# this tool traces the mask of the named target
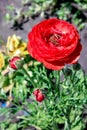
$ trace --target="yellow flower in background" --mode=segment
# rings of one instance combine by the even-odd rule
[[[8,37],[7,44],[7,54],[13,56],[23,56],[27,54],[28,54],[27,49],[27,44],[26,43],[22,41],[20,37],[18,37],[14,34],[11,38],[11,36]]]
[[[0,69],[2,69],[4,67],[5,63],[4,59],[4,55],[0,52]]]

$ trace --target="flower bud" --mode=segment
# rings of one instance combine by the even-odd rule
[[[42,102],[44,99],[44,95],[42,93],[38,93],[37,97],[36,95],[36,99],[38,102]]]
[[[72,75],[72,70],[68,68],[66,68],[65,71],[65,75],[68,76]]]
[[[36,89],[33,93],[36,98],[36,101],[41,102],[44,100],[44,93],[43,95],[40,89]]]
[[[33,92],[34,96],[37,96],[39,92],[40,93],[41,92],[40,89],[37,89]]]
[[[19,65],[20,65],[20,62],[21,58],[17,56],[13,57],[13,58],[9,60],[9,64],[12,69],[17,70]]]
[[[81,66],[78,62],[77,64],[75,64],[73,65],[73,69],[77,71],[80,70]]]

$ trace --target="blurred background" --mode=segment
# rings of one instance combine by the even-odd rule
[[[18,36],[23,37],[21,38],[27,41],[27,35],[35,24],[39,23],[41,20],[46,19],[53,17],[57,17],[57,18],[65,20],[75,25],[81,36],[81,42],[83,46],[83,50],[82,50],[80,59],[79,61],[82,67],[85,71],[87,74],[87,0],[48,0],[0,0],[0,47],[1,45],[4,49],[4,46],[7,41],[7,37],[11,35],[15,34]]]

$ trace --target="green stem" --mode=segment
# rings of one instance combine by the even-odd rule
[[[33,86],[34,87],[36,87],[36,84],[35,83],[30,76],[24,67],[22,68],[25,73],[28,77],[29,80]]]
[[[34,115],[26,109],[24,108],[22,109],[28,114],[32,116]]]
[[[53,121],[53,130],[58,130],[58,126],[56,122]]]
[[[34,106],[37,114],[38,111],[38,107],[36,103],[34,103]]]
[[[71,126],[70,117],[70,111],[68,109],[66,114],[65,112],[64,114],[66,118],[65,123],[64,130],[71,130]]]
[[[48,113],[48,108],[46,100],[44,100],[43,103],[45,109]]]
[[[62,69],[62,71],[64,78],[64,85],[66,86],[67,77],[64,71],[64,69]]]
[[[60,97],[60,71],[55,71],[57,72],[56,79],[56,88],[58,92],[58,97]]]
[[[75,76],[77,71],[75,71],[72,78],[71,77],[71,82],[74,83]]]
[[[84,84],[86,87],[86,79],[85,72],[86,71],[82,70],[84,79]]]
[[[64,130],[71,130],[71,128],[69,123],[66,119],[65,123]]]

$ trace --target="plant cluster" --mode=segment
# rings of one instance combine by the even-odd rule
[[[77,26],[79,30],[83,28],[85,25],[86,20],[87,16],[87,7],[86,0],[81,1],[81,0],[66,1],[62,0],[61,1],[59,0],[60,1],[54,0],[28,0],[24,1],[22,0],[21,3],[21,8],[19,9],[13,6],[14,5],[7,6],[7,12],[5,18],[7,21],[12,22],[13,25],[11,26],[15,29],[18,29],[17,27],[19,27],[19,25],[21,30],[22,28],[21,26],[28,21],[28,20],[32,18],[34,19],[38,16],[42,17],[43,18],[49,18],[51,16],[55,16],[59,18],[60,19],[61,19],[69,21]],[[14,27],[16,26],[16,28]]]

